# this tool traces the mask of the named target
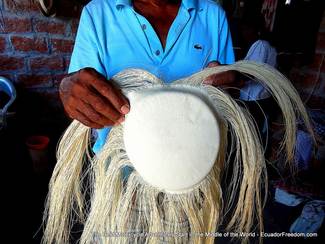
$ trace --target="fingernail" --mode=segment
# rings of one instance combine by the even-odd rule
[[[130,110],[129,105],[123,105],[121,108],[121,110],[123,114],[127,114]]]

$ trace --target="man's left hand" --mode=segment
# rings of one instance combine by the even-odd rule
[[[226,71],[221,73],[215,74],[210,76],[205,79],[204,84],[212,85],[212,86],[224,88],[231,87],[235,87],[239,88],[243,86],[241,79],[239,79],[239,73],[235,71]],[[207,65],[207,69],[208,68],[219,66],[222,65],[217,61],[212,61]]]

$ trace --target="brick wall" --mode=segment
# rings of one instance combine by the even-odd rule
[[[312,63],[306,66],[302,67],[294,67],[291,71],[290,78],[300,93],[303,100],[307,102],[307,105],[311,108],[319,109],[318,108],[324,109],[325,103],[325,12],[322,19],[320,24],[316,46],[315,54]]]
[[[49,101],[54,104],[58,103],[57,91],[59,82],[67,71],[72,50],[78,22],[78,18],[61,17],[49,18],[42,16],[33,0],[0,0],[0,7],[1,11],[0,20],[0,75],[11,79],[17,87],[46,96]]]

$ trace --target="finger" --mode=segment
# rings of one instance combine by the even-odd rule
[[[210,85],[214,84],[213,83],[213,79],[211,79],[211,76],[207,77],[203,82],[203,84]]]
[[[119,120],[122,116],[122,114],[117,111],[111,104],[110,101],[107,100],[101,97],[101,95],[96,94],[83,86],[77,85],[73,88],[75,89],[74,94],[78,94],[81,100],[86,103],[90,105],[95,111],[103,115],[107,118],[114,122]]]
[[[91,92],[85,95],[82,100],[89,104],[95,111],[104,116],[108,119],[114,122],[118,121],[119,120],[124,116],[116,110],[109,101],[103,99],[99,97],[95,94]]]
[[[217,61],[212,61],[208,63],[207,67],[209,68],[219,66],[221,65],[221,63]]]
[[[128,101],[121,92],[121,91],[116,88],[112,85],[110,84],[104,83],[100,80],[94,80],[94,82],[92,82],[92,86],[101,94],[109,100],[116,110],[122,113],[122,114],[126,114],[129,112],[130,108]]]
[[[206,84],[216,86],[223,84],[223,82],[220,75],[221,74],[223,73],[217,73],[219,74],[214,74],[209,76],[205,79],[203,83]]]
[[[104,126],[111,126],[115,124],[116,122],[113,121],[99,113],[95,111],[93,107],[83,101],[81,101],[79,106],[78,109],[92,121]]]
[[[215,82],[214,83],[215,78],[214,75],[212,75],[208,77],[203,81],[203,84],[212,85],[216,85],[214,84]],[[216,67],[221,65],[219,61],[212,61],[208,63],[207,68],[209,68]]]
[[[105,97],[111,102],[115,109],[123,114],[125,114],[129,112],[129,105],[128,101],[121,92],[106,80],[104,76],[93,70],[88,71],[85,75],[88,76],[88,80],[92,82],[89,83],[97,92]]]
[[[76,110],[74,110],[69,113],[72,118],[77,120],[86,126],[92,128],[98,129],[103,128],[103,126],[98,124],[97,123],[92,121],[85,115],[80,111]]]
[[[226,85],[235,84],[235,76],[231,73],[233,72],[226,71],[224,72],[223,72],[216,74],[210,76],[206,79],[209,85],[210,84],[215,86]]]

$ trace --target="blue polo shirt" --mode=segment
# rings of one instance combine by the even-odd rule
[[[162,45],[155,31],[147,19],[136,12],[133,8],[131,0],[93,0],[83,9],[72,55],[69,69],[69,73],[74,72],[86,67],[92,67],[109,79],[117,73],[127,68],[139,68],[144,69],[154,74],[168,84],[175,80],[186,77],[201,70],[211,61],[218,61],[223,64],[229,64],[234,62],[234,56],[231,38],[225,13],[218,4],[211,0],[183,0],[181,4],[177,15],[168,33],[165,49]],[[110,128],[98,129],[98,138],[93,148],[96,153],[105,142]]]

